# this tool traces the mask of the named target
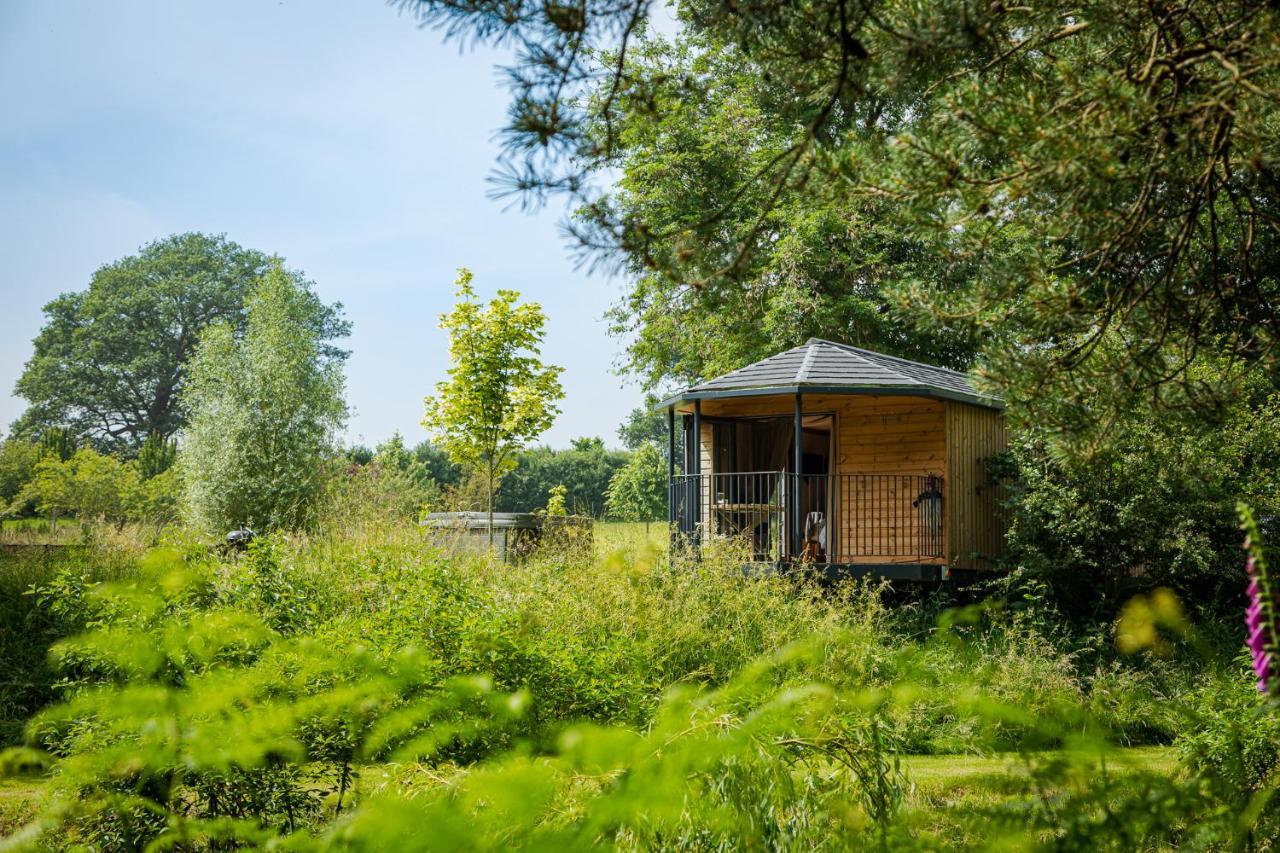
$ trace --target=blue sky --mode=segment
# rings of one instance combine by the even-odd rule
[[[470,266],[482,295],[507,286],[541,302],[549,317],[544,358],[565,368],[563,413],[544,439],[557,447],[580,435],[599,435],[616,444],[615,427],[642,396],[635,384],[612,373],[622,343],[607,336],[602,314],[620,293],[621,282],[577,271],[556,229],[560,208],[530,216],[486,196],[508,97],[494,68],[500,53],[461,49],[377,0],[263,0],[88,2],[0,1],[0,8],[0,431],[22,411],[23,401],[10,395],[41,322],[41,306],[58,293],[85,288],[94,269],[160,236],[181,231],[223,232],[242,245],[280,254],[314,280],[323,299],[342,301],[353,324],[347,396],[355,411],[348,438],[373,443],[398,429],[413,441],[421,437],[421,401],[446,370],[447,343],[436,318],[451,305],[455,268]]]

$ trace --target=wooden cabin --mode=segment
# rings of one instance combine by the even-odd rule
[[[748,542],[757,562],[772,564],[810,563],[832,576],[872,575],[909,580],[942,580],[957,570],[986,570],[1005,547],[998,489],[987,472],[987,459],[1007,449],[1007,435],[1000,401],[978,392],[963,373],[813,338],[805,344],[682,391],[658,405],[668,413],[670,452],[669,518],[674,536],[696,545],[711,536],[736,536]],[[683,474],[676,471],[676,418],[684,422]]]

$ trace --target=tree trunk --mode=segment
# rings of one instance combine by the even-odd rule
[[[494,527],[493,523],[494,515],[494,473],[491,467],[488,472],[488,476],[487,483],[488,487],[487,500],[487,515],[489,550],[491,554],[494,542]]]

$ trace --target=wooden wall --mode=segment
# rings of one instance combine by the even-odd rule
[[[946,407],[947,468],[945,485],[949,565],[956,568],[981,569],[992,567],[990,558],[1004,553],[1006,523],[1001,510],[999,489],[989,479],[986,464],[988,458],[1007,449],[1008,442],[1007,429],[1001,411],[949,401]]]
[[[946,475],[946,403],[928,398],[902,395],[805,395],[803,399],[804,414],[831,414],[835,416],[836,446],[834,473]],[[750,397],[702,401],[702,414],[707,417],[794,416],[794,397],[789,395]],[[711,472],[711,425],[703,421],[700,439],[702,472]],[[692,411],[687,404],[680,411]]]

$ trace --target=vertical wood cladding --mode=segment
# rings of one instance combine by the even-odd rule
[[[987,470],[987,460],[994,455],[1006,451],[1008,444],[1007,428],[1002,413],[990,409],[950,402],[946,411],[947,463],[946,495],[949,563],[952,567],[971,569],[991,568],[991,558],[1004,553],[1006,524],[1000,504],[1000,489],[991,479]]]

